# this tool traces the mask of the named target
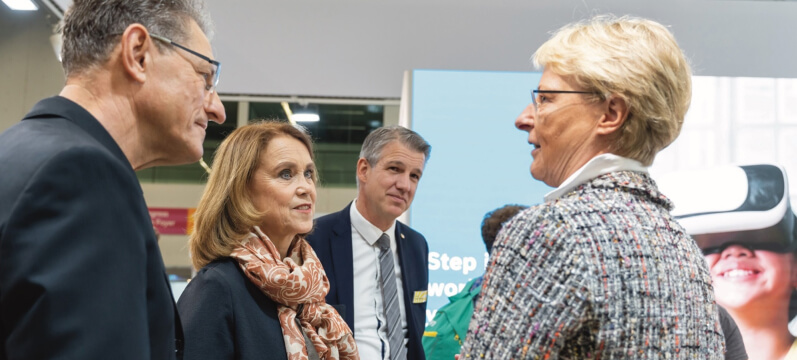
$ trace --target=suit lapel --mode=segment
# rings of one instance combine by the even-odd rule
[[[408,316],[409,317],[413,296],[410,292],[411,287],[410,284],[411,277],[408,276],[411,265],[407,256],[406,257],[407,252],[406,248],[407,246],[405,236],[403,233],[402,225],[400,222],[396,222],[395,237],[397,246],[399,262],[400,263],[402,278],[402,286],[404,294],[404,301]]]
[[[348,324],[354,324],[354,314],[353,271],[352,238],[350,212],[351,203],[339,213],[340,217],[333,228],[330,240],[330,251],[332,255],[332,260],[335,282],[340,303],[346,305],[345,314],[345,319]]]
[[[426,261],[421,255],[422,249],[414,249],[420,245],[417,238],[405,233],[404,224],[397,222],[395,232],[399,261],[401,267],[402,279],[402,287],[404,291],[404,303],[409,341],[408,358],[419,359],[425,359],[421,342],[421,335],[423,332],[426,303],[424,298],[422,306],[415,306],[415,292],[412,290],[425,290],[428,279],[428,275],[425,271]]]

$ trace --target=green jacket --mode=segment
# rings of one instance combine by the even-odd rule
[[[471,290],[475,281],[482,279],[478,277],[467,283],[461,292],[449,298],[450,302],[438,310],[433,319],[426,328],[422,339],[422,343],[427,360],[453,360],[455,354],[459,354],[462,343],[465,338],[473,311],[473,299],[481,292],[481,287]]]

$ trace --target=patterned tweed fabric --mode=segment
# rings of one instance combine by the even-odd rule
[[[658,191],[652,179],[644,173],[622,171],[598,176],[558,199],[523,211],[504,226],[495,243],[481,298],[475,310],[462,351],[465,359],[723,359],[724,340],[717,313],[709,271],[699,248],[670,215],[672,203]]]

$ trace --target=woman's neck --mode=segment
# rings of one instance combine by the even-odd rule
[[[275,246],[282,260],[285,258],[295,237],[295,236],[277,237],[273,237],[269,236],[269,238]]]
[[[767,328],[760,328],[744,329],[740,327],[740,330],[749,360],[772,360],[785,359],[794,341],[794,337],[789,333],[786,327],[781,329]]]
[[[795,339],[789,332],[787,311],[766,311],[749,311],[752,309],[744,309],[747,311],[738,311],[741,309],[731,309],[727,309],[734,319],[738,326],[744,342],[746,351],[750,360],[775,360],[785,358],[791,347]]]

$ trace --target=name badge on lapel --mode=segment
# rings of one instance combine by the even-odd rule
[[[413,303],[425,303],[427,300],[427,291],[414,291]]]

